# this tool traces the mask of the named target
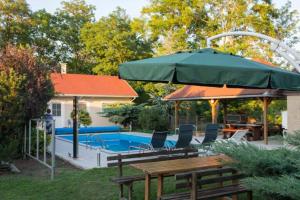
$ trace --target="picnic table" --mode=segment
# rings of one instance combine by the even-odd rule
[[[224,155],[215,155],[217,156],[201,157],[189,158],[185,159],[181,159],[166,161],[153,162],[133,164],[131,166],[135,168],[143,171],[145,175],[145,193],[144,200],[150,200],[151,176],[157,176],[158,183],[157,188],[157,199],[160,199],[163,193],[163,180],[164,176],[169,175],[174,175],[180,173],[212,168],[222,167],[224,161],[228,161],[231,159]]]

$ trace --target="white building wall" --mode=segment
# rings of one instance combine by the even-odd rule
[[[291,133],[297,130],[300,130],[300,95],[291,95],[287,96],[287,128],[289,133]]]
[[[104,117],[103,118],[99,112],[102,112],[103,105],[119,103],[130,103],[132,102],[132,98],[114,97],[116,98],[94,97],[82,97],[79,99],[79,103],[85,103],[87,107],[87,110],[91,116],[92,122],[91,126],[105,126],[114,125],[113,123],[109,122],[108,118]],[[70,115],[73,109],[73,97],[55,97],[49,103],[48,102],[50,110],[52,107],[52,103],[60,103],[61,105],[61,116],[59,117],[54,116],[54,117],[56,121],[56,127],[59,128],[64,127],[68,127],[68,120],[72,121]]]

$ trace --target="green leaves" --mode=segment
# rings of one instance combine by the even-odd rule
[[[258,195],[259,199],[274,199],[278,200],[293,199],[299,199],[300,190],[299,189],[300,182],[299,178],[300,168],[300,160],[299,151],[296,151],[285,148],[271,150],[261,149],[248,143],[237,144],[234,142],[216,142],[214,149],[216,152],[223,153],[231,157],[235,162],[229,164],[236,167],[249,176],[244,182],[248,188],[254,191],[254,194]]]
[[[0,128],[0,148],[8,154],[9,153],[8,157],[14,155],[16,151],[20,152],[18,148],[20,143],[19,142],[23,140],[22,134],[24,130],[24,126],[30,118],[39,117],[43,114],[47,106],[48,101],[53,97],[53,87],[48,75],[49,75],[47,69],[42,64],[38,63],[30,49],[18,48],[10,45],[0,51]],[[14,147],[15,149],[11,151]]]
[[[93,72],[99,74],[113,75],[117,75],[118,69],[118,65],[126,61],[135,60],[145,58],[151,56],[151,50],[150,43],[137,32],[134,32],[131,25],[132,21],[123,9],[119,8],[114,11],[107,17],[103,17],[95,23],[87,23],[81,31],[81,41],[85,44],[84,53],[89,56],[90,60],[94,65]],[[136,28],[141,26],[142,21],[136,21],[133,26]]]

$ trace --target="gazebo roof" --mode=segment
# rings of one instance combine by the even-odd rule
[[[268,97],[277,98],[285,96],[279,90],[269,89],[252,89],[230,88],[225,87],[227,86],[221,87],[213,87],[199,86],[187,85],[180,89],[179,89],[165,97],[164,100],[168,101],[187,100],[194,100],[217,99],[224,99],[243,98],[247,98]]]

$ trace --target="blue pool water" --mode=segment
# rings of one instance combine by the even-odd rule
[[[125,133],[127,132],[121,132],[119,133],[109,133],[111,134],[103,133],[93,134],[79,135],[78,138],[79,143],[84,145],[88,145],[95,148],[103,148],[107,150],[118,152],[123,151],[137,150],[140,148],[132,148],[135,147],[139,147],[143,145],[144,144],[150,144],[151,142],[151,137],[146,137],[127,134]],[[57,137],[59,137],[69,141],[73,141],[73,136],[71,135],[61,135]],[[165,142],[165,146],[172,146],[173,142],[175,141],[168,140]]]

